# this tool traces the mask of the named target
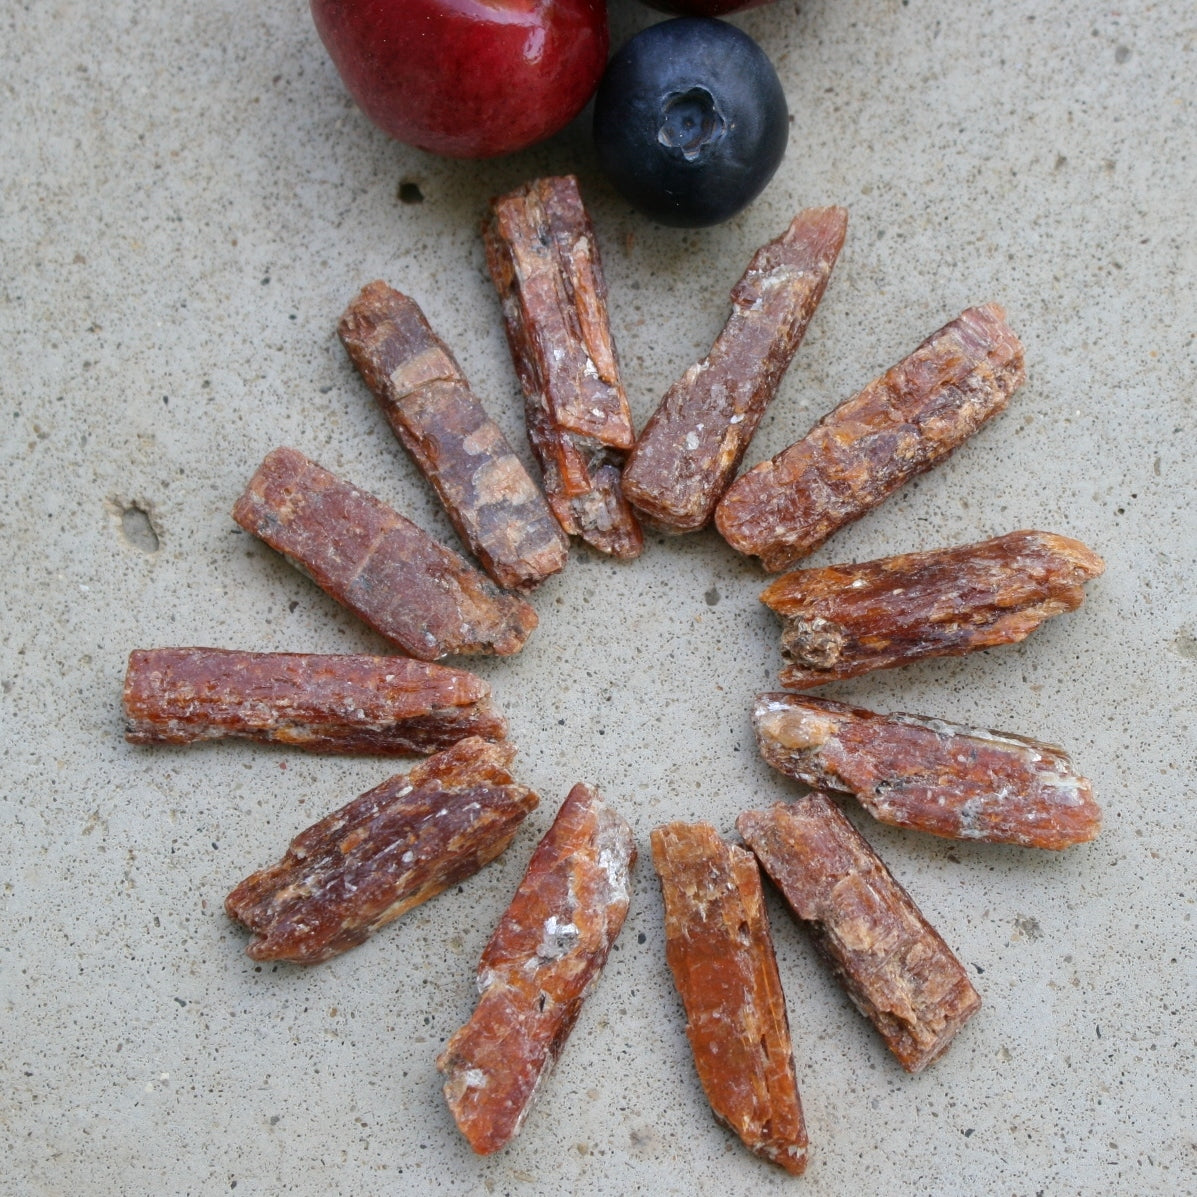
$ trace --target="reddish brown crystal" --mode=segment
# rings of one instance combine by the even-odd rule
[[[856,1007],[870,1019],[907,1072],[918,1072],[942,1054],[963,1024],[980,1008],[980,1000],[964,968],[867,843],[825,795],[813,793],[790,805],[778,804],[768,810],[743,812],[736,826],[836,974]]]
[[[472,735],[497,741],[506,735],[506,722],[491,706],[489,684],[470,672],[399,657],[238,652],[211,648],[135,650],[129,659],[122,701],[128,725],[125,739],[137,744],[181,744],[230,736],[279,743],[319,752],[401,755],[436,752]]]
[[[800,690],[925,658],[966,653],[1024,639],[1047,618],[1077,608],[1083,600],[1083,583],[1103,573],[1105,562],[1082,543],[1063,536],[1033,531],[1017,531],[974,544],[884,558],[858,564],[796,570],[779,578],[762,593],[761,600],[783,620],[782,654],[790,664],[780,672],[784,687]]]
[[[491,1154],[517,1135],[542,1078],[561,1053],[587,994],[596,982],[626,916],[630,898],[629,877],[636,853],[631,828],[589,787],[580,783],[571,790],[549,831],[538,846],[515,895],[483,953],[476,976],[481,997],[471,1019],[453,1035],[436,1064],[446,1077],[444,1093],[459,1127],[476,1153]]]
[[[514,783],[508,768],[515,754],[512,746],[468,738],[371,790],[296,836],[281,862],[253,874],[231,891],[225,903],[227,913],[255,933],[246,952],[256,960],[282,960],[304,964],[318,963],[362,943],[380,927],[481,869],[507,847],[523,819],[538,803],[535,793]]]
[[[716,1118],[731,1128],[753,1152],[797,1175],[806,1167],[808,1141],[795,1075],[787,1014],[756,863],[745,849],[725,844],[709,824],[672,823],[652,831],[653,863],[660,878],[665,906],[666,955],[688,1019],[686,1028],[699,1078]]]
[[[429,661],[448,654],[487,652],[503,655],[518,652],[537,622],[534,610],[521,599],[498,591],[484,575],[375,497],[343,481],[293,449],[278,448],[267,456],[234,508],[233,517],[244,528],[258,536],[379,633],[412,656]]]
[[[1101,828],[1101,812],[1092,796],[1090,782],[1076,772],[1068,755],[1060,748],[1009,733],[969,728],[926,717],[899,713],[881,715],[858,707],[787,693],[759,695],[752,715],[761,754],[772,767],[813,787],[852,793],[878,821],[956,839],[973,839],[1057,850],[1094,839]]]
[[[782,570],[813,551],[840,527],[863,516],[910,479],[934,466],[1007,405],[1010,396],[1024,380],[1023,348],[996,304],[970,309],[930,337],[909,356],[823,418],[802,440],[744,474],[726,491],[716,511],[715,524],[728,543],[743,553],[759,556],[766,570]]]
[[[705,360],[691,367],[670,388],[642,432],[623,470],[624,493],[637,509],[668,530],[687,533],[709,523],[716,504],[736,472],[760,420],[775,395],[821,299],[846,235],[847,213],[842,207],[806,209],[796,216],[784,234],[760,248],[731,294],[733,312]]]
[[[364,287],[339,322],[339,336],[396,434],[437,493],[460,536],[498,586],[522,589],[534,586],[566,565],[569,542],[538,489],[500,430],[471,391],[453,355],[432,330],[416,302],[378,280]]]
[[[601,551],[624,559],[638,556],[643,546],[641,530],[621,490],[620,471],[626,451],[633,447],[634,433],[630,410],[620,376],[606,309],[606,289],[593,228],[573,176],[539,179],[492,201],[491,214],[483,229],[489,271],[500,296],[509,345],[524,394],[530,442],[540,464],[549,505],[563,528]]]

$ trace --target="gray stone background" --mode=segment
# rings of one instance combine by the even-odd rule
[[[789,0],[735,18],[775,59],[794,113],[787,160],[761,200],[725,227],[690,233],[655,228],[630,211],[598,176],[584,121],[541,147],[498,162],[449,163],[386,141],[344,95],[301,2],[25,0],[0,14],[0,376],[4,539],[0,836],[0,1190],[11,1194],[258,1193],[1187,1193],[1196,1189],[1194,899],[1195,480],[1197,12],[1191,4]],[[712,1118],[697,1084],[663,955],[661,903],[646,851],[649,829],[672,818],[708,818],[730,835],[736,811],[796,792],[757,758],[747,715],[753,695],[774,685],[777,625],[755,598],[765,578],[711,533],[673,541],[653,535],[641,561],[621,566],[575,548],[569,569],[535,595],[542,625],[518,658],[480,663],[511,723],[519,774],[543,800],[501,862],[320,968],[255,967],[220,908],[225,892],[310,822],[395,771],[385,760],[328,760],[234,743],[155,751],[124,744],[118,695],[131,648],[183,644],[312,651],[383,650],[384,644],[230,520],[229,509],[258,461],[276,444],[292,444],[452,540],[450,528],[353,373],[333,333],[338,315],[362,282],[382,276],[419,300],[514,443],[524,446],[520,402],[476,231],[487,198],[538,173],[579,174],[598,229],[626,382],[641,423],[671,380],[710,346],[747,257],[801,206],[839,202],[851,209],[849,239],[819,314],[748,459],[771,455],[969,303],[999,300],[1027,346],[1028,380],[1007,411],[946,464],[834,539],[811,563],[859,559],[1038,526],[1085,539],[1109,560],[1084,605],[1018,646],[856,680],[831,696],[1010,730],[1064,744],[1093,781],[1107,816],[1100,840],[1060,855],[918,837],[851,815],[973,973],[986,1005],[942,1061],[917,1079],[904,1075],[775,901],[770,906],[812,1144],[809,1174],[798,1182],[748,1155]],[[625,932],[521,1138],[495,1158],[473,1158],[444,1108],[433,1058],[472,1008],[475,961],[557,805],[575,780],[594,782],[635,825],[642,853]],[[615,42],[658,17],[631,0],[611,0]],[[399,202],[403,182],[417,184],[422,203]]]

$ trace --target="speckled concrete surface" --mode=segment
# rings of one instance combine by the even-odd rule
[[[788,0],[737,19],[776,59],[795,116],[787,161],[759,203],[727,226],[698,234],[655,229],[632,214],[598,177],[584,127],[503,162],[452,164],[386,142],[346,100],[300,0],[195,4],[10,4],[0,19],[0,321],[4,512],[0,895],[0,1190],[10,1194],[255,1193],[1188,1193],[1197,1189],[1194,927],[1195,489],[1197,21],[1189,2],[948,4],[945,0]],[[523,444],[519,400],[476,230],[486,197],[536,174],[576,170],[592,207],[609,280],[614,324],[638,421],[722,325],[726,294],[753,250],[804,204],[845,203],[852,212],[848,242],[822,307],[749,458],[771,454],[970,302],[1001,301],[1028,348],[1029,381],[1008,410],[951,460],[819,551],[821,564],[1044,526],[1091,542],[1110,563],[1085,605],[1016,647],[856,680],[833,696],[1017,731],[1064,744],[1095,782],[1108,822],[1098,842],[1060,855],[924,839],[853,818],[973,972],[986,1004],[943,1060],[917,1079],[903,1075],[775,902],[771,908],[812,1143],[809,1174],[797,1182],[751,1157],[710,1116],[695,1079],[662,950],[660,897],[646,855],[652,825],[703,816],[730,834],[736,811],[792,792],[755,755],[747,709],[777,669],[775,622],[755,600],[763,577],[712,534],[651,543],[642,561],[620,566],[575,549],[569,569],[535,595],[543,623],[519,657],[483,663],[521,751],[517,772],[544,800],[503,860],[338,960],[311,970],[254,966],[220,907],[225,892],[302,827],[394,771],[381,760],[336,761],[235,743],[155,751],[124,744],[118,697],[131,648],[201,643],[264,650],[381,650],[382,643],[229,519],[231,503],[268,449],[290,443],[451,539],[451,530],[352,372],[333,333],[339,312],[361,283],[380,275],[417,297],[514,443]],[[575,780],[595,782],[635,825],[643,854],[625,932],[520,1140],[494,1158],[472,1157],[441,1102],[434,1055],[471,1010],[475,960],[557,804]],[[612,0],[616,41],[656,17],[630,0]]]

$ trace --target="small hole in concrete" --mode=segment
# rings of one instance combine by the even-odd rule
[[[142,508],[136,505],[128,505],[121,512],[121,530],[126,542],[149,555],[159,550],[159,538],[148,513]]]
[[[398,191],[398,197],[403,204],[418,204],[423,202],[424,196],[419,185],[411,181],[404,181],[400,183]]]

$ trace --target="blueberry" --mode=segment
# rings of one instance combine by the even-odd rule
[[[651,26],[628,41],[612,59],[596,93],[593,133],[600,162],[615,188],[635,207],[662,224],[701,228],[726,220],[746,206],[763,190],[782,160],[788,137],[788,110],[783,89],[769,59],[755,41],[735,27],[713,18],[680,18]]]

